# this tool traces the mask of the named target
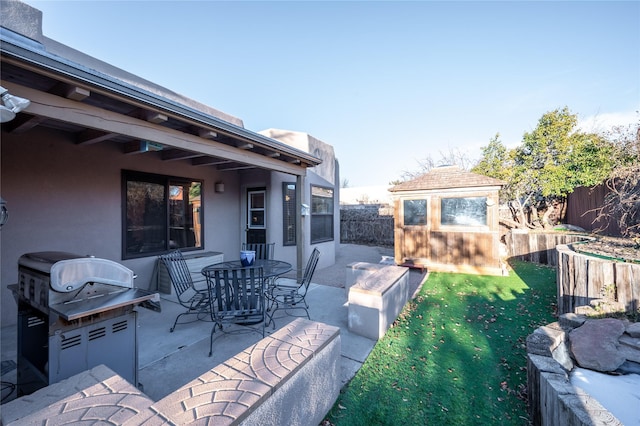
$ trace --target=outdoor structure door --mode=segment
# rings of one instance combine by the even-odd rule
[[[266,201],[266,189],[252,189],[247,191],[247,206],[248,210],[247,214],[246,243],[266,243],[266,226],[267,220]]]

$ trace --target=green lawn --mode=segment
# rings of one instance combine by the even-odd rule
[[[335,425],[525,425],[529,424],[526,406],[526,337],[539,326],[555,321],[556,289],[555,269],[531,263],[518,262],[513,264],[514,271],[507,277],[480,276],[463,274],[431,273],[416,298],[408,304],[392,327],[376,345],[360,370],[343,391],[326,420]]]

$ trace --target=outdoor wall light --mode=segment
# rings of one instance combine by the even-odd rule
[[[302,204],[301,207],[301,215],[304,216],[308,216],[310,211],[310,209],[309,205],[305,204]]]
[[[19,97],[9,94],[8,90],[1,86],[0,87],[0,97],[5,105],[0,105],[0,123],[4,123],[10,121],[14,119],[16,114],[26,108],[30,105],[30,101],[27,99]]]
[[[220,182],[216,182],[218,183],[215,183],[214,188],[216,193],[224,193],[225,188],[224,183]]]
[[[0,228],[5,225],[8,219],[8,211],[6,207],[6,203],[5,200],[0,197]]]

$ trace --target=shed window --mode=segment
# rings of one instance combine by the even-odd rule
[[[404,200],[403,204],[404,216],[404,225],[407,226],[426,225],[427,221],[427,200],[423,199],[417,200]]]
[[[201,248],[203,239],[202,220],[203,214],[201,202],[202,181],[125,171],[123,175],[123,197],[124,201],[123,222],[123,259],[147,256],[162,253],[174,249],[192,249]]]
[[[332,188],[328,188],[316,186],[311,186],[311,243],[333,240],[334,204],[334,192]]]
[[[459,198],[443,198],[441,201],[441,225],[470,226],[487,226],[487,197],[461,197]]]

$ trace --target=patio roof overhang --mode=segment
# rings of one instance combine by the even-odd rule
[[[0,27],[1,83],[11,94],[29,99],[32,104],[11,121],[2,125],[3,130],[14,133],[22,133],[38,125],[73,133],[78,145],[109,142],[121,145],[123,154],[140,154],[152,151],[167,161],[185,160],[196,166],[209,166],[221,171],[258,168],[282,172],[298,176],[306,176],[306,169],[320,164],[321,160],[308,153],[257,133],[183,103],[177,102],[168,97],[62,57],[48,52],[42,44],[7,29]]]

